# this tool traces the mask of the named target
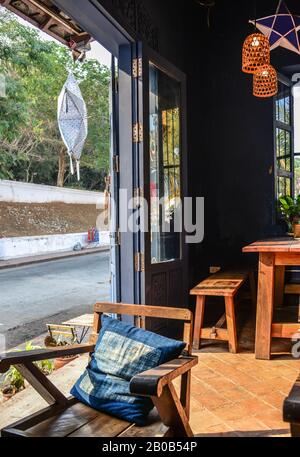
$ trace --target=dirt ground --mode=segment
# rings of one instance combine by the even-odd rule
[[[59,203],[37,204],[0,202],[0,237],[11,237],[34,236],[53,234],[74,233],[84,232],[96,226],[96,222],[99,215],[103,213],[102,209],[97,209],[95,205],[83,205]],[[102,223],[99,229],[105,229]]]

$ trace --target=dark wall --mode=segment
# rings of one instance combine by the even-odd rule
[[[209,265],[225,266],[252,261],[257,263],[257,258],[241,254],[243,246],[258,239],[282,233],[282,227],[276,225],[274,193],[273,99],[256,99],[252,94],[252,76],[241,73],[241,57],[243,41],[254,29],[247,22],[255,17],[255,2],[257,6],[257,17],[267,16],[275,13],[278,4],[278,0],[245,0],[239,1],[217,0],[211,15],[211,26],[208,30],[206,12],[193,0],[99,0],[105,5],[111,7],[119,21],[122,15],[137,34],[135,38],[146,39],[151,28],[156,29],[159,53],[186,72],[188,85],[188,142],[189,196],[205,196],[205,241],[200,245],[190,245],[190,285],[194,284],[202,274],[207,275]],[[283,49],[272,51],[272,63],[279,70],[286,66],[300,63],[300,56]],[[293,12],[300,14],[299,0],[287,0],[288,5]],[[144,16],[134,17],[132,5],[141,4]]]
[[[191,196],[205,196],[205,240],[203,245],[190,248],[191,282],[196,281],[200,273],[207,274],[208,265],[229,265],[258,260],[254,257],[240,253],[243,246],[258,239],[282,233],[282,228],[275,225],[274,177],[273,99],[257,99],[252,94],[252,76],[241,73],[241,57],[243,41],[253,30],[247,21],[254,18],[254,0],[231,2],[224,0],[216,0],[216,6],[212,12],[210,30],[207,26],[206,16],[200,7],[193,7],[188,20],[186,49],[189,49],[186,70],[188,74],[189,140],[189,179]],[[279,70],[283,66],[300,62],[300,57],[286,50],[281,49],[271,52],[272,64]],[[260,0],[257,4],[257,17],[267,16],[275,13],[278,2],[273,0]],[[299,2],[287,2],[293,12],[299,10]]]

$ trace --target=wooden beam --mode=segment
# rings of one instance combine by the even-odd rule
[[[300,327],[299,323],[295,324],[296,323],[277,323],[272,325],[272,337],[277,338],[285,338],[290,339],[294,337],[298,334],[299,339],[300,337]]]
[[[274,292],[274,267],[275,255],[272,253],[260,253],[259,264],[258,298],[257,303],[256,337],[256,343],[255,348],[256,358],[265,360],[269,360],[271,356],[271,332],[273,316]]]
[[[130,383],[130,390],[132,394],[147,396],[159,396],[162,394],[164,386],[168,384],[175,379],[190,371],[198,362],[198,357],[181,357],[157,367],[137,375],[133,377]]]
[[[110,313],[115,314],[137,316],[152,317],[188,321],[192,322],[193,316],[191,311],[187,309],[179,308],[168,307],[139,305],[134,305],[117,303],[97,303],[94,308],[95,313],[105,313],[109,314]]]
[[[67,405],[68,400],[51,382],[33,363],[29,362],[28,363],[14,366],[20,373],[39,394],[49,405],[57,404],[62,405]]]
[[[62,357],[83,354],[93,352],[95,347],[94,345],[86,344],[76,345],[62,347],[58,347],[51,349],[44,349],[28,351],[13,352],[5,354],[0,355],[0,373],[5,373],[12,365],[25,364],[31,362],[41,361],[49,359],[54,359],[58,357]]]
[[[212,328],[203,328],[201,331],[200,338],[203,339],[213,340],[224,341],[228,341],[228,333],[227,329],[214,328],[215,332],[216,332],[214,337],[214,335],[212,335]]]
[[[300,263],[300,253],[291,253],[279,252],[275,254],[275,265],[278,266],[292,266],[299,265]]]
[[[163,392],[160,398],[156,397],[151,397],[154,404],[157,409],[162,421],[165,425],[170,427],[173,434],[177,437],[192,437],[194,436],[184,409],[178,397],[174,387],[172,384],[167,384],[164,388]]]

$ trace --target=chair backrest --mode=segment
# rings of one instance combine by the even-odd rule
[[[77,336],[75,327],[72,326],[52,324],[47,324],[48,331],[51,338],[58,339],[60,339],[60,336],[65,342],[66,340],[69,344],[73,344],[75,340],[76,342]]]
[[[186,350],[190,356],[192,352],[193,326],[193,315],[191,311],[187,309],[155,306],[137,305],[105,303],[97,303],[94,308],[94,320],[93,331],[91,337],[91,343],[95,345],[101,328],[101,314],[112,314],[132,316],[134,317],[135,326],[142,328],[145,328],[145,318],[158,318],[182,321],[184,326],[183,335],[183,340],[186,344]]]

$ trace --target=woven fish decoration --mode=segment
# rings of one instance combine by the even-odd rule
[[[76,161],[77,174],[78,182],[80,179],[80,161],[82,152],[88,133],[88,125],[87,108],[77,81],[71,71],[63,87],[58,100],[58,124],[62,138],[67,148],[70,159],[70,164],[71,174],[74,174],[73,160]]]

